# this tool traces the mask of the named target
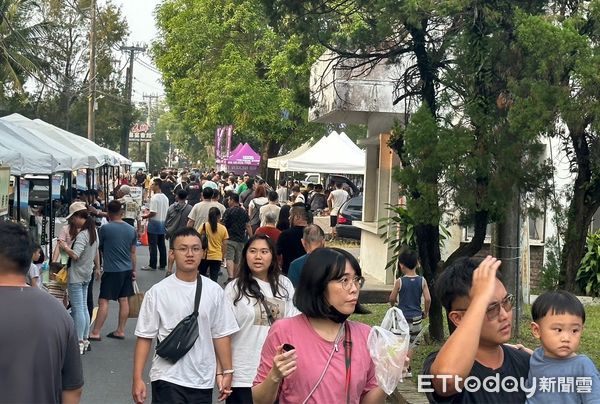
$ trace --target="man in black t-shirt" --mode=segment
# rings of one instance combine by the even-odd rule
[[[196,175],[192,174],[189,178],[191,182],[187,185],[186,190],[188,194],[188,201],[189,205],[193,207],[193,206],[199,202],[201,197],[202,191],[202,186],[198,180]]]
[[[0,322],[0,370],[0,401],[10,403],[70,403],[79,402],[82,393],[83,377],[79,345],[73,321],[60,301],[46,292],[36,287],[29,287],[25,281],[25,275],[29,269],[34,248],[27,230],[18,223],[2,222],[0,226],[0,286]]]
[[[448,318],[456,325],[456,329],[438,352],[432,353],[424,362],[422,375],[418,378],[420,392],[425,391],[430,402],[466,403],[523,403],[526,399],[526,393],[521,388],[527,379],[529,368],[529,354],[506,345],[511,336],[513,296],[507,293],[506,289],[497,276],[501,262],[489,256],[482,261],[471,258],[460,258],[448,267],[440,276],[436,283],[436,292],[448,314]]]
[[[222,220],[223,224],[227,229],[229,236],[227,244],[226,258],[226,262],[228,274],[228,280],[233,279],[239,267],[243,248],[248,236],[252,235],[252,229],[249,223],[250,219],[246,211],[239,205],[239,194],[232,193],[229,198],[228,203],[228,207],[224,212]]]
[[[282,272],[287,275],[290,264],[293,261],[306,253],[302,244],[303,231],[308,223],[308,214],[303,204],[299,204],[300,206],[294,205],[290,211],[290,228],[281,233],[277,241],[277,254],[282,257]]]

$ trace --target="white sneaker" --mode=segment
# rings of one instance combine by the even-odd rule
[[[83,342],[85,351],[91,351],[91,345],[89,340],[84,340]]]
[[[82,341],[79,342],[79,347],[80,355],[84,355],[85,353],[86,348],[85,347],[85,343]]]

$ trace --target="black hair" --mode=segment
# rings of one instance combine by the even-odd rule
[[[188,192],[184,189],[180,189],[177,193],[177,197],[181,200],[185,200],[187,198],[188,194]]]
[[[229,195],[229,199],[237,204],[239,204],[239,194],[233,192]]]
[[[208,200],[212,199],[213,195],[213,189],[209,187],[206,187],[202,189],[202,195],[203,199]]]
[[[276,227],[276,228],[282,231],[286,230],[286,229],[290,228],[289,213],[290,215],[290,206],[286,204],[285,204],[281,207]]]
[[[300,192],[300,187],[298,185],[294,185],[291,190],[293,192]]]
[[[63,267],[63,264],[59,262],[51,262],[49,265],[49,272],[55,274],[59,272]]]
[[[111,215],[116,215],[120,213],[122,211],[123,207],[120,201],[116,200],[113,200],[108,203],[107,208],[107,212]]]
[[[344,276],[347,261],[354,270],[357,276],[361,276],[362,272],[359,263],[353,255],[345,250],[337,248],[318,248],[308,255],[302,270],[298,286],[296,289],[294,297],[294,305],[304,314],[310,318],[331,318],[333,314],[330,304],[326,301],[325,292],[329,282],[340,279]],[[357,304],[354,312],[360,314],[368,312],[361,305]]]
[[[579,299],[576,296],[569,292],[564,290],[558,290],[556,291],[546,291],[536,298],[531,308],[532,316],[532,320],[536,322],[544,317],[548,314],[570,314],[581,318],[583,323],[585,323],[585,310],[583,305]]]
[[[477,258],[462,257],[457,259],[444,270],[436,281],[435,291],[443,306],[447,312],[452,311],[452,304],[456,298],[463,297],[468,297],[471,289],[473,273],[475,269],[479,266],[482,260]],[[496,277],[501,280],[500,273],[498,270]]]
[[[323,185],[321,184],[316,184],[315,187],[315,191],[319,192],[323,191]]]
[[[75,240],[79,232],[87,230],[89,234],[89,244],[92,245],[96,242],[97,238],[97,233],[96,228],[95,221],[89,214],[87,210],[82,210],[74,213],[69,220],[69,232],[72,240]],[[76,227],[72,224],[72,218],[79,217],[85,219],[85,222],[81,228],[78,232]]]
[[[233,302],[235,306],[244,296],[260,300],[261,296],[258,296],[256,292],[260,290],[257,281],[253,278],[251,270],[246,259],[246,255],[248,250],[253,243],[258,240],[265,240],[272,254],[272,259],[267,274],[267,278],[270,285],[273,296],[278,297],[286,298],[290,295],[285,287],[279,282],[281,271],[278,262],[275,246],[271,238],[264,234],[251,236],[244,246],[240,263],[240,267],[236,282],[237,292]],[[253,287],[250,285],[257,284]]]
[[[399,254],[398,259],[398,263],[403,265],[408,268],[412,270],[416,268],[418,263],[418,256],[417,254],[414,250],[408,249]]]
[[[39,251],[39,258],[35,261],[32,262],[35,264],[40,264],[44,262],[45,260],[45,256],[44,251],[39,243],[34,243],[34,248],[32,254],[33,256],[33,252],[38,251]]]
[[[155,185],[159,187],[159,188],[162,187],[163,180],[160,178],[156,177],[152,180],[154,184]]]
[[[273,202],[278,201],[278,195],[276,191],[269,191],[268,194],[268,200]]]
[[[0,222],[0,263],[0,272],[4,273],[11,272],[17,272],[21,275],[26,274],[30,267],[34,250],[34,245],[26,228],[20,224],[6,221],[7,222]]]
[[[200,234],[192,227],[188,227],[186,226],[176,230],[170,238],[169,248],[174,250],[175,240],[180,237],[194,236],[198,238],[200,241]]]
[[[254,185],[255,180],[253,179],[255,178],[250,177],[245,181],[247,185],[248,190],[249,189],[252,189]]]
[[[210,225],[212,233],[216,233],[217,232],[218,224],[218,220],[221,214],[220,215],[220,210],[216,207],[211,207],[209,210],[208,217],[208,221]]]
[[[221,196],[220,190],[218,188],[214,188],[216,189],[213,189],[213,193],[212,198],[218,198],[216,197],[220,198]]]
[[[280,186],[286,186],[286,182],[287,184],[286,180],[280,180],[279,183]]]

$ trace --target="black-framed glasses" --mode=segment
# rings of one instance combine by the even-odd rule
[[[365,281],[365,277],[359,276],[352,278],[345,276],[335,281],[341,284],[342,288],[347,291],[351,290],[352,285],[356,286],[357,289],[361,289],[364,285]]]
[[[511,311],[514,305],[515,301],[515,297],[511,294],[507,294],[505,298],[498,302],[489,305],[486,311],[486,315],[487,319],[491,321],[495,319],[499,316],[501,307],[507,312]],[[455,309],[451,311],[465,311],[468,309]]]

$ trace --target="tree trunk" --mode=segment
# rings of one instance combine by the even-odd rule
[[[575,180],[572,197],[569,208],[567,230],[561,258],[560,287],[575,293],[579,292],[576,277],[582,259],[585,253],[586,240],[590,224],[594,214],[600,205],[600,180],[593,171],[592,159],[596,158],[590,150],[588,143],[592,141],[592,135],[585,130],[590,122],[585,121],[568,124],[570,141],[574,151],[577,168],[577,176]]]
[[[424,276],[430,288],[432,300],[429,313],[429,333],[431,338],[436,341],[443,341],[444,338],[441,303],[434,292],[438,269],[441,258],[439,243],[439,229],[438,225],[420,224],[415,226],[416,239],[419,255],[420,264],[423,269]]]
[[[560,283],[561,287],[574,293],[582,292],[576,282],[577,273],[582,259],[585,254],[586,241],[589,227],[594,214],[598,209],[600,205],[600,192],[596,191],[594,199],[586,190],[587,189],[585,175],[579,172],[575,181],[573,195],[570,203],[568,217],[568,224],[561,256],[561,264]]]
[[[261,157],[259,169],[260,174],[262,178],[267,178],[267,162],[270,157],[274,157],[277,153],[279,151],[280,145],[279,143],[273,140],[267,140],[262,142],[261,149]]]

